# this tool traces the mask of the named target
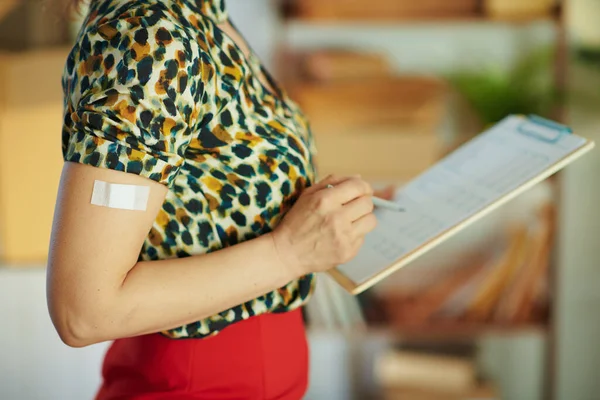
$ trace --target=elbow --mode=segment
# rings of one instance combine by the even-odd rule
[[[96,343],[101,341],[94,340],[92,336],[85,330],[81,328],[75,328],[72,324],[66,323],[62,324],[56,325],[56,329],[59,336],[62,342],[68,346],[74,348],[81,348],[89,346]]]
[[[114,323],[114,311],[119,309],[115,304],[116,291],[111,291],[106,285],[101,287],[89,285],[83,278],[73,273],[67,274],[64,270],[74,270],[75,266],[49,262],[46,283],[46,302],[51,321],[61,341],[69,347],[78,348],[85,347],[112,339],[119,329],[118,325]]]
[[[68,346],[74,348],[83,348],[102,341],[98,339],[98,335],[93,333],[92,325],[83,318],[75,316],[71,316],[67,318],[63,318],[60,322],[54,324],[56,330],[62,342]]]
[[[109,340],[103,329],[91,312],[85,312],[69,309],[66,307],[61,310],[53,313],[51,311],[51,319],[59,337],[63,343],[72,348],[80,348],[85,347],[108,340]]]

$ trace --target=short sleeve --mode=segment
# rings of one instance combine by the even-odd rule
[[[191,137],[198,111],[195,105],[201,96],[204,85],[199,84],[198,56],[184,30],[168,19],[152,15],[139,16],[139,9],[136,14],[120,15],[117,19],[103,22],[88,28],[80,37],[67,62],[64,85],[66,98],[65,129],[63,133],[63,155],[65,160],[136,174],[170,186],[184,162],[184,154]]]

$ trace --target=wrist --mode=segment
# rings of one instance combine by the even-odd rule
[[[278,232],[270,232],[263,237],[270,242],[270,258],[275,261],[277,267],[283,275],[286,283],[298,278],[303,275],[302,270],[299,264],[299,260],[288,250],[291,246],[289,240],[285,238],[285,236]]]

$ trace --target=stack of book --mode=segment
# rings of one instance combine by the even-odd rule
[[[452,273],[441,275],[440,279],[430,282],[426,287],[404,288],[382,292],[377,295],[384,314],[383,319],[395,326],[406,329],[429,327],[444,327],[450,329],[463,327],[490,326],[503,327],[541,325],[546,320],[547,306],[550,293],[548,289],[548,268],[553,239],[555,208],[551,203],[544,203],[538,211],[537,218],[533,223],[527,221],[512,224],[507,228],[504,240],[499,243],[495,252],[485,257],[480,256],[467,258],[461,267],[452,269]]]

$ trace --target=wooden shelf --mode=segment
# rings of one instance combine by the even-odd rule
[[[350,19],[307,18],[297,17],[290,17],[285,20],[290,24],[343,26],[344,25],[366,25],[393,26],[401,24],[405,25],[434,24],[443,24],[447,25],[456,24],[498,24],[525,25],[534,23],[547,22],[558,23],[558,18],[554,15],[550,14],[546,15],[533,16],[524,18],[494,18],[481,14],[475,14],[470,15],[430,16],[407,16],[406,18],[380,19],[366,19],[362,20]]]
[[[486,12],[481,5],[476,8],[458,9],[442,11],[435,14],[430,14],[425,10],[419,11],[405,11],[404,15],[400,12],[388,13],[388,15],[367,15],[363,18],[358,18],[351,13],[357,14],[355,10],[345,15],[332,16],[331,11],[320,16],[313,12],[305,13],[290,0],[285,1],[279,0],[281,15],[285,23],[292,23],[318,25],[324,24],[333,25],[358,24],[374,24],[386,26],[401,24],[467,24],[476,23],[507,24],[516,25],[543,22],[552,22],[560,25],[564,9],[561,2],[548,12],[532,15],[497,17]]]
[[[551,331],[550,326],[542,323],[518,324],[509,325],[489,324],[464,324],[452,326],[448,325],[406,326],[376,325],[368,325],[366,329],[354,328],[348,331],[339,330],[345,335],[357,339],[368,337],[376,337],[385,338],[389,340],[417,341],[432,341],[441,342],[445,341],[454,342],[470,342],[474,340],[492,336],[497,337],[512,337],[526,335],[548,336]],[[312,327],[308,325],[308,332],[313,334],[326,333],[330,333],[330,330]]]
[[[422,338],[432,338],[439,339],[443,338],[452,339],[472,339],[490,335],[499,336],[509,336],[533,333],[545,334],[549,331],[548,326],[541,324],[534,324],[503,325],[495,324],[468,324],[446,325],[414,326],[405,326],[389,327],[390,332],[403,337]]]
[[[420,326],[408,326],[374,325],[370,326],[362,334],[366,335],[381,336],[406,340],[431,340],[470,341],[488,336],[504,336],[506,337],[532,334],[546,336],[550,331],[550,327],[542,323],[531,323],[529,324],[514,324],[510,325],[490,324],[458,324],[454,325],[436,324]]]

